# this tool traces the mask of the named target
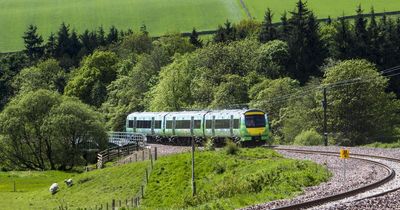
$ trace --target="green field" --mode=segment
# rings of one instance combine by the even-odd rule
[[[262,148],[254,149],[241,149],[237,155],[227,155],[224,150],[209,152],[196,152],[196,180],[198,193],[195,197],[191,197],[191,158],[190,153],[186,153],[160,157],[155,163],[154,168],[150,175],[149,182],[145,188],[145,196],[141,206],[145,209],[168,208],[188,208],[192,207],[202,209],[209,207],[215,209],[240,207],[260,202],[293,196],[302,191],[302,187],[316,185],[329,179],[331,175],[324,167],[308,161],[302,161],[283,158],[279,153]],[[61,205],[69,209],[84,208],[90,209],[96,206],[110,204],[112,199],[124,201],[135,196],[143,182],[145,167],[149,168],[150,162],[146,161],[116,166],[110,166],[104,169],[83,173],[68,173],[55,171],[35,172],[24,171],[20,172],[0,172],[0,209],[4,210],[23,209],[52,209],[57,208]],[[54,196],[49,193],[49,186],[55,182],[59,183],[60,189]],[[73,177],[74,185],[68,189],[63,182],[64,179]],[[16,184],[16,192],[14,192],[14,180]]]
[[[112,25],[122,29],[132,28],[137,31],[144,22],[152,35],[160,35],[166,32],[191,31],[193,27],[203,30],[208,29],[213,29],[227,20],[237,21],[243,18],[245,14],[240,5],[239,0],[196,0],[192,1],[182,0],[84,0],[0,0],[0,52],[22,50],[23,44],[21,37],[28,24],[34,24],[38,26],[39,32],[45,36],[51,32],[55,32],[63,21],[69,24],[79,32],[85,29],[94,29],[101,25],[107,29]]]
[[[80,33],[85,29],[94,29],[102,25],[106,30],[112,25],[125,30],[130,28],[137,31],[144,22],[152,36],[161,35],[168,32],[186,32],[195,27],[199,30],[207,30],[214,29],[228,19],[233,22],[248,18],[239,0],[139,0],[52,0],[0,0],[0,52],[18,51],[23,49],[22,35],[28,24],[34,24],[38,26],[40,32],[45,38],[52,32],[56,32],[62,22],[66,22]],[[320,18],[330,15],[334,17],[342,15],[352,15],[357,5],[361,3],[368,13],[373,4],[377,12],[400,10],[400,1],[396,0],[309,0],[308,4]],[[290,11],[294,8],[296,0],[243,0],[248,8],[252,16],[259,20],[263,17],[266,8],[270,7],[276,15],[273,19],[278,20],[283,10]]]
[[[334,0],[336,1],[328,0],[308,0],[307,3],[308,7],[315,13],[318,18],[325,18],[329,16],[334,17],[345,15],[354,15],[357,7],[360,3],[365,13],[369,13],[372,6],[375,8],[375,12],[394,11],[400,11],[400,0]],[[281,15],[284,11],[289,12],[293,10],[298,0],[243,0],[254,18],[261,20],[265,14],[265,10],[268,6],[273,12],[274,14],[274,20],[278,22]]]

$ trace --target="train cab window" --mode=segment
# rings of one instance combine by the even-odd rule
[[[230,128],[230,120],[228,119],[224,120],[215,120],[215,129],[226,129]]]
[[[212,127],[212,120],[206,120],[206,129],[211,129]]]
[[[171,120],[167,120],[166,123],[166,129],[172,129],[173,121]]]
[[[142,120],[138,120],[137,123],[137,127],[135,128],[151,128],[151,121]]]
[[[194,127],[192,128],[196,129],[200,129],[201,127],[201,120],[194,120]]]
[[[233,129],[239,129],[240,127],[239,119],[234,119],[233,122]]]
[[[176,127],[174,128],[179,129],[190,129],[190,120],[176,120]]]
[[[128,123],[128,128],[133,128],[134,121],[133,120],[129,120]]]
[[[265,117],[264,115],[249,115],[245,116],[245,124],[247,128],[261,127],[265,127],[266,126],[266,122]]]
[[[154,123],[154,128],[157,129],[161,129],[161,121],[160,120],[156,120]]]

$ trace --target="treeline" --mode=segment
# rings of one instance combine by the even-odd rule
[[[123,131],[127,114],[136,111],[167,111],[253,107],[269,112],[274,142],[291,144],[296,139],[308,145],[312,138],[322,139],[323,127],[322,89],[327,88],[328,131],[331,144],[356,145],[378,141],[389,140],[398,135],[399,115],[399,102],[395,94],[399,95],[399,79],[396,74],[400,67],[381,72],[387,68],[400,65],[396,62],[400,57],[400,19],[394,20],[384,16],[378,20],[373,15],[366,20],[360,6],[355,21],[341,20],[319,23],[314,15],[303,2],[299,0],[294,11],[281,16],[282,25],[272,24],[272,11],[268,10],[262,23],[247,19],[234,25],[227,21],[210,40],[201,40],[194,28],[190,37],[183,37],[179,34],[168,34],[157,39],[151,38],[144,25],[136,32],[121,32],[113,26],[106,34],[101,28],[93,32],[86,31],[79,35],[63,23],[59,31],[46,42],[37,33],[36,27],[30,26],[24,36],[26,47],[24,52],[1,56],[0,65],[1,112],[0,117],[0,163],[25,168],[51,168],[68,169],[83,162],[85,154],[79,148],[86,142],[94,140],[100,149],[104,144],[106,130]],[[62,163],[63,158],[68,158],[61,148],[70,148],[77,158],[66,164]]]

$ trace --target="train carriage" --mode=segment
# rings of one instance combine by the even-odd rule
[[[166,139],[175,141],[179,144],[185,144],[191,136],[203,138],[223,139],[228,138],[248,143],[254,142],[265,143],[269,138],[269,130],[267,114],[260,110],[246,110],[226,110],[204,111],[163,112],[136,112],[128,115],[126,132],[136,132],[146,134],[151,139]]]

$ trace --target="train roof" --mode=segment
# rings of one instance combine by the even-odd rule
[[[128,115],[128,118],[131,118],[135,116],[147,117],[154,116],[162,117],[167,115],[180,116],[186,116],[190,115],[191,116],[195,116],[207,114],[208,115],[212,114],[217,115],[238,115],[243,114],[250,111],[259,111],[263,112],[263,111],[256,109],[227,109],[225,110],[209,110],[191,111],[171,112],[134,112]]]

